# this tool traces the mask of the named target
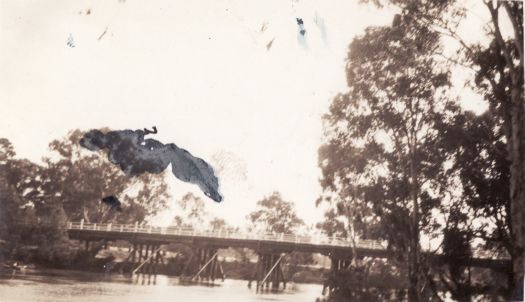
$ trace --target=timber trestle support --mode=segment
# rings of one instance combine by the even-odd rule
[[[329,278],[331,278],[337,274],[345,271],[348,270],[352,263],[352,261],[351,257],[339,255],[331,255],[330,257],[331,261],[330,274]],[[334,291],[335,289],[332,285],[329,279],[324,281],[323,286],[322,294],[325,295]]]
[[[191,255],[181,273],[181,278],[183,278],[187,281],[196,282],[194,281],[207,282],[212,282],[220,278],[223,282],[225,278],[224,270],[221,263],[218,258],[218,248],[212,247],[202,247],[196,249]],[[193,271],[189,269],[193,267]]]
[[[131,269],[131,273],[134,274],[139,273],[156,275],[158,271],[159,264],[164,264],[162,253],[161,254],[162,245],[158,243],[133,243],[130,248],[130,252],[127,259],[132,265]]]
[[[261,291],[264,289],[279,290],[280,284],[282,284],[285,290],[287,282],[283,270],[285,253],[263,253],[259,252],[258,259],[256,267],[249,281],[248,286],[251,288],[252,281],[255,280],[256,284],[256,291]]]

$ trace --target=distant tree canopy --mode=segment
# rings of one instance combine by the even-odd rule
[[[204,229],[210,218],[208,213],[205,207],[205,203],[203,199],[197,196],[192,193],[187,193],[180,199],[176,201],[177,207],[177,212],[173,218],[172,225],[179,227],[187,228]]]
[[[67,217],[60,203],[53,199],[43,202],[38,202],[33,193],[35,189],[40,186],[44,168],[25,159],[16,159],[13,145],[6,139],[0,137],[0,239],[5,240],[12,249],[20,242],[25,242],[38,245],[53,244],[64,239]]]
[[[77,130],[69,133],[67,137],[50,143],[51,155],[43,159],[43,164],[37,164],[25,159],[16,159],[13,145],[6,139],[0,138],[0,238],[15,245],[23,243],[44,247],[56,245],[66,241],[66,221],[77,221],[84,219],[89,222],[114,222],[129,223],[143,220],[166,208],[169,196],[166,183],[161,175],[143,175],[139,177],[129,178],[103,156],[84,151],[77,143],[83,133]],[[116,195],[123,203],[123,212],[117,212],[100,203],[100,199],[109,195]]]
[[[170,225],[183,228],[190,228],[198,230],[215,230],[213,231],[224,230],[233,231],[238,229],[228,224],[224,219],[217,217],[213,217],[206,208],[206,201],[190,192],[186,194],[176,201],[175,215]]]
[[[254,211],[247,215],[248,223],[248,231],[255,232],[281,234],[297,234],[299,228],[304,226],[304,221],[298,217],[293,202],[284,200],[279,192],[275,191],[270,195],[265,197],[257,202],[257,206]],[[312,253],[298,252],[295,251],[286,255],[285,261],[288,265],[287,272],[290,278],[296,273],[301,270],[299,266],[314,263],[313,257]]]
[[[58,200],[62,205],[70,220],[77,220],[84,219],[89,222],[112,222],[131,223],[137,221],[143,221],[146,217],[154,215],[167,206],[169,198],[168,188],[163,175],[152,174],[146,173],[136,177],[128,177],[123,173],[102,154],[87,152],[77,144],[84,133],[78,130],[70,133],[65,140],[56,140],[50,143],[50,148],[53,153],[52,157],[44,158],[45,166],[42,175],[40,186],[35,189],[34,196],[41,202],[51,197]],[[112,211],[104,204],[100,203],[101,198],[113,195],[123,202],[124,211],[120,212]]]
[[[297,215],[292,202],[283,200],[279,192],[274,192],[270,195],[257,202],[257,206],[256,210],[250,213],[247,217],[250,224],[248,229],[255,231],[273,233],[291,233],[297,230],[297,228],[303,225],[304,223]]]

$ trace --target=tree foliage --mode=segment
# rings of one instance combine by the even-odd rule
[[[522,286],[524,277],[525,237],[525,121],[523,34],[523,2],[500,1],[495,4],[489,1],[485,3],[491,17],[491,42],[488,48],[478,46],[465,50],[466,54],[472,65],[478,69],[475,80],[476,86],[489,102],[489,111],[497,122],[498,132],[504,143],[506,152],[498,154],[501,159],[505,153],[505,158],[508,162],[508,180],[506,184],[508,189],[508,202],[493,205],[493,207],[501,206],[501,213],[496,213],[507,222],[499,225],[499,238],[504,239],[500,242],[505,245],[512,258],[513,266],[511,277],[509,281],[510,288],[518,288]],[[501,10],[505,10],[512,25],[514,33],[511,39],[505,40],[502,35],[501,24]],[[520,297],[511,297],[515,299],[523,299],[523,290]],[[509,231],[506,237],[503,228]]]
[[[523,280],[525,177],[525,103],[523,99],[523,3],[518,1],[483,1],[490,19],[486,28],[489,45],[467,43],[458,29],[462,21],[471,14],[462,2],[453,0],[436,1],[424,0],[364,0],[380,6],[393,5],[400,9],[400,14],[395,17],[391,29],[391,36],[385,35],[375,44],[371,29],[366,32],[364,47],[356,48],[356,40],[351,45],[347,72],[350,91],[334,100],[328,120],[329,126],[328,143],[320,149],[320,165],[323,169],[322,183],[326,193],[325,199],[331,199],[334,206],[327,215],[332,218],[338,214],[352,217],[345,223],[335,222],[323,224],[326,229],[347,229],[349,234],[355,229],[362,237],[371,235],[361,230],[359,212],[370,217],[364,226],[377,236],[383,236],[380,226],[389,223],[396,226],[391,229],[400,236],[415,229],[406,221],[414,220],[414,208],[420,207],[419,220],[425,234],[438,227],[443,230],[442,248],[451,249],[443,252],[449,262],[448,280],[444,282],[457,299],[468,299],[471,282],[464,276],[469,269],[456,262],[470,254],[471,239],[484,239],[485,248],[512,255],[513,267],[509,280],[510,289],[516,280]],[[394,161],[375,149],[374,140],[367,140],[366,135],[380,122],[394,120],[393,125],[403,126],[398,114],[394,114],[386,102],[376,109],[383,115],[372,115],[377,99],[397,100],[390,91],[411,94],[411,88],[423,83],[415,81],[388,81],[393,70],[386,67],[392,65],[374,47],[381,47],[401,64],[393,69],[395,73],[406,67],[411,68],[410,52],[422,48],[401,44],[408,53],[408,57],[397,56],[396,48],[389,44],[401,31],[404,35],[422,29],[431,33],[429,42],[444,38],[458,42],[458,56],[451,57],[438,47],[426,49],[426,57],[443,59],[455,68],[468,68],[475,71],[471,84],[489,102],[489,110],[480,116],[458,111],[453,104],[439,101],[442,118],[430,109],[428,115],[435,123],[420,129],[430,135],[438,156],[421,157],[408,146],[406,154],[417,155],[409,159],[416,164],[420,160],[436,164],[425,173],[425,168],[419,171],[424,175],[412,178],[411,173],[398,174],[394,182],[384,181],[391,168],[407,171],[407,161],[398,160],[397,165],[391,165]],[[384,199],[385,190],[403,200],[413,194],[415,181],[419,180],[420,190],[419,204],[401,206],[407,209],[394,214],[388,206],[377,210],[367,202],[374,195]],[[381,133],[382,140],[390,143],[385,147],[395,150],[394,132],[403,134],[403,128],[393,129],[392,133]],[[511,38],[505,38],[502,19],[510,20]],[[389,243],[405,249],[411,245],[396,240],[394,235],[389,238]],[[373,171],[370,164],[374,160],[387,166]],[[348,142],[345,148],[333,148],[333,141]],[[367,192],[360,183],[379,184]],[[361,89],[355,77],[362,77],[366,89]],[[370,60],[353,71],[355,63],[361,61]],[[446,221],[435,221],[437,212],[444,217]],[[422,79],[432,79],[431,74],[438,75],[434,70]],[[364,107],[354,99],[365,100]],[[421,69],[427,63],[419,61]],[[416,144],[424,150],[426,144]],[[413,294],[410,300],[419,300]],[[353,115],[362,118],[347,118]],[[364,92],[356,95],[355,90]]]
[[[37,257],[50,262],[58,250],[54,246],[61,246],[67,243],[65,231],[67,216],[59,203],[52,200],[46,203],[33,203],[33,187],[38,186],[43,167],[24,159],[16,159],[14,149],[10,142],[6,139],[0,139],[0,239],[4,241],[0,246],[0,258],[8,257],[12,254],[18,252],[24,244],[39,247]]]
[[[272,233],[291,233],[297,230],[297,228],[304,224],[302,220],[297,216],[292,202],[283,200],[279,192],[274,192],[270,195],[257,202],[257,206],[256,210],[249,214],[247,217],[250,223],[249,229],[253,231]]]
[[[42,172],[40,183],[33,191],[34,202],[39,203],[53,199],[61,203],[70,220],[77,220],[84,219],[89,222],[95,222],[100,223],[109,222],[132,223],[136,221],[143,221],[146,217],[151,216],[166,208],[169,196],[167,184],[162,174],[145,174],[135,177],[128,177],[117,167],[101,154],[88,152],[82,149],[78,143],[83,134],[82,131],[77,130],[70,133],[65,140],[56,140],[50,143],[50,148],[53,153],[52,157],[44,158],[45,168]],[[111,210],[105,205],[99,202],[102,198],[111,195],[117,196],[124,206],[124,211],[118,212]]]
[[[501,123],[496,123],[496,127],[501,127],[506,151],[506,158],[509,163],[509,174],[508,185],[509,203],[505,210],[509,224],[509,235],[511,239],[510,254],[512,258],[513,266],[510,282],[510,288],[516,283],[521,288],[524,272],[525,234],[525,163],[525,104],[524,98],[523,1],[480,1],[479,5],[483,5],[489,18],[485,28],[486,36],[490,42],[488,46],[481,42],[473,45],[467,42],[458,29],[467,16],[478,13],[469,11],[464,2],[455,0],[432,1],[398,0],[372,0],[377,5],[388,3],[399,7],[405,16],[409,16],[414,22],[440,32],[444,37],[451,38],[457,42],[459,56],[450,58],[450,61],[475,71],[476,75],[472,82],[479,93],[484,95],[490,106],[489,112],[495,119],[501,119]],[[510,24],[510,28],[504,28],[505,24]],[[488,214],[486,219],[493,219]],[[510,29],[510,33],[504,30]]]
[[[420,256],[419,234],[433,234],[439,226],[432,215],[432,211],[440,206],[444,180],[435,176],[444,168],[442,164],[447,158],[447,153],[436,148],[440,125],[455,115],[459,109],[454,101],[447,98],[443,92],[449,85],[449,73],[433,55],[440,49],[439,35],[425,27],[418,26],[408,18],[403,18],[394,27],[374,27],[366,29],[365,35],[354,39],[350,45],[346,68],[349,91],[336,97],[331,105],[329,114],[325,116],[326,142],[319,150],[319,162],[323,175],[321,182],[325,192],[324,199],[330,201],[337,213],[348,218],[347,225],[350,233],[355,233],[361,237],[370,237],[388,240],[389,248],[397,258],[409,266],[410,291],[410,300],[419,301],[425,279],[424,263]]]
[[[186,193],[182,198],[177,201],[177,212],[173,220],[172,225],[185,228],[205,229],[210,219],[209,214],[206,210],[205,203],[203,199],[191,193]]]
[[[51,155],[43,160],[43,164],[36,164],[26,159],[15,158],[14,148],[7,139],[0,139],[0,239],[6,242],[7,249],[3,249],[4,256],[20,254],[20,250],[28,246],[37,246],[37,257],[42,261],[57,263],[69,261],[74,249],[68,241],[66,231],[67,221],[76,221],[83,219],[92,222],[119,222],[126,223],[141,221],[165,208],[168,200],[167,186],[162,177],[155,175],[145,175],[131,179],[124,175],[121,171],[102,156],[86,152],[79,147],[78,141],[83,132],[77,130],[72,132],[64,139],[50,142]],[[108,195],[116,195],[123,203],[124,210],[120,212],[113,211],[100,203],[100,199]]]

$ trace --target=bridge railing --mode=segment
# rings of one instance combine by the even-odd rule
[[[318,234],[313,236],[305,236],[293,234],[279,233],[247,233],[225,229],[213,230],[199,230],[191,228],[173,227],[163,227],[147,226],[136,224],[132,225],[128,224],[102,224],[78,222],[68,222],[68,229],[73,230],[84,230],[89,231],[112,232],[135,233],[170,235],[221,238],[235,240],[244,240],[248,239],[255,240],[261,240],[281,242],[321,245],[341,246],[348,247],[352,245],[351,241],[346,238],[332,236],[332,237]],[[381,242],[374,240],[369,240],[359,239],[356,243],[356,247],[365,249],[378,250],[384,250],[387,248]],[[473,254],[474,258],[497,259],[510,259],[510,255],[500,254],[479,249],[474,249]]]
[[[340,237],[329,237],[324,235],[306,236],[293,234],[277,233],[247,233],[225,229],[213,230],[198,230],[190,228],[172,227],[163,227],[147,226],[136,224],[132,225],[128,224],[102,224],[78,222],[69,222],[68,229],[73,230],[84,230],[89,231],[112,232],[135,233],[170,235],[220,238],[238,240],[243,240],[247,239],[294,243],[321,245],[343,246],[347,247],[352,245],[348,239]],[[386,248],[381,242],[373,240],[357,240],[356,247],[363,248],[381,250]]]

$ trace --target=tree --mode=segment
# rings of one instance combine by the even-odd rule
[[[247,216],[250,231],[279,234],[287,234],[296,233],[301,226],[304,226],[304,222],[296,214],[293,202],[284,200],[279,192],[275,192],[258,201],[256,209]],[[313,255],[310,253],[296,252],[291,252],[285,259],[287,264],[287,274],[291,277],[300,269],[298,265],[303,265],[313,263]]]
[[[16,159],[14,149],[8,139],[0,139],[0,238],[6,241],[7,250],[3,251],[6,256],[22,256],[20,251],[26,244],[39,246],[35,253],[39,260],[50,261],[60,253],[60,248],[67,244],[66,226],[67,218],[60,204],[52,200],[42,204],[33,204],[33,191],[40,183],[40,177],[43,167],[24,159]]]
[[[229,232],[239,232],[239,227],[235,227],[227,223],[224,219],[216,217],[212,219],[211,219],[209,223],[209,225],[212,231],[220,231],[218,230]]]
[[[304,224],[302,220],[297,216],[292,202],[283,200],[279,192],[274,192],[270,195],[257,202],[257,206],[256,210],[249,214],[247,217],[250,223],[249,230],[254,231],[272,233],[291,233],[297,230],[298,227]]]
[[[7,139],[1,138],[0,141],[0,238],[7,241],[14,241],[20,238],[21,226],[30,215],[23,215],[22,207],[24,206],[24,201],[18,193],[16,189],[16,182],[13,181],[14,179],[13,175],[15,171],[19,174],[23,171],[17,171],[14,158],[15,154],[13,146]]]
[[[474,64],[482,68],[477,76],[477,82],[481,89],[485,89],[486,96],[495,107],[499,106],[504,113],[504,120],[503,127],[507,141],[507,151],[510,162],[510,212],[512,224],[511,234],[514,244],[511,253],[513,260],[513,270],[516,280],[523,279],[523,258],[525,243],[525,155],[525,104],[523,97],[523,66],[524,62],[523,51],[523,2],[498,2],[494,5],[490,0],[485,3],[490,13],[491,17],[493,41],[489,49],[472,54]],[[509,41],[504,40],[500,27],[500,8],[504,8],[513,27],[514,33],[513,39]],[[487,62],[487,56],[491,59]]]
[[[192,193],[186,193],[182,198],[177,201],[177,204],[179,212],[175,216],[173,220],[172,224],[179,227],[199,229],[204,229],[209,219],[209,215],[205,208],[205,202],[200,197],[196,196]]]
[[[483,5],[487,8],[490,18],[487,26],[486,35],[491,41],[488,47],[480,44],[470,45],[458,32],[458,26],[468,13],[463,2],[454,0],[434,1],[392,0],[369,0],[378,5],[390,3],[400,7],[404,15],[409,17],[421,25],[437,30],[443,35],[454,39],[460,44],[459,52],[464,57],[459,59],[453,57],[450,61],[474,70],[476,74],[475,85],[488,101],[492,109],[501,110],[503,123],[502,127],[505,139],[507,161],[510,162],[508,187],[510,200],[510,204],[508,213],[511,224],[510,233],[512,245],[510,253],[512,258],[512,278],[510,286],[516,283],[517,287],[521,287],[524,274],[525,236],[525,161],[525,105],[524,97],[523,10],[523,1],[483,1]],[[512,32],[509,40],[505,36],[502,28],[505,19],[510,23]]]
[[[443,239],[441,247],[445,268],[434,267],[434,273],[440,277],[441,284],[449,291],[454,298],[463,301],[470,301],[474,290],[470,278],[472,269],[467,260],[472,256],[473,242],[483,240],[484,244],[479,244],[477,248],[486,250],[497,256],[506,256],[510,254],[512,244],[510,236],[510,204],[509,191],[500,189],[509,186],[509,170],[510,164],[506,157],[504,133],[501,125],[503,120],[499,112],[490,107],[488,112],[478,115],[468,111],[459,113],[445,123],[438,125],[439,135],[435,148],[449,154],[446,166],[436,177],[448,179],[446,183],[451,193],[447,196],[447,202],[442,205],[440,211],[445,221],[443,225]],[[485,285],[494,287],[500,285],[488,279],[482,280]],[[512,283],[512,273],[508,271],[508,284]],[[499,288],[496,292],[501,293],[503,289]],[[482,282],[476,282],[479,286]]]
[[[461,227],[461,224],[466,222],[469,218],[462,212],[457,205],[451,210],[444,233],[443,240],[443,255],[448,268],[448,274],[444,273],[439,275],[442,283],[452,295],[452,298],[458,301],[471,301],[473,293],[471,282],[471,267],[469,267],[469,261],[472,257],[472,247],[471,249],[472,234],[468,228]]]
[[[85,152],[77,145],[82,132],[77,130],[70,133],[68,138],[53,141],[50,145],[52,156],[44,159],[44,164],[38,165],[26,159],[16,159],[14,149],[8,140],[0,138],[0,237],[12,247],[8,254],[17,254],[15,250],[27,245],[38,246],[35,256],[37,261],[44,261],[56,264],[71,260],[73,248],[67,237],[67,221],[85,219],[89,222],[128,222],[141,221],[165,207],[167,202],[167,186],[161,176],[144,175],[133,179],[128,178],[116,167],[102,156]],[[124,210],[120,212],[112,211],[98,201],[108,195],[117,195],[124,204]]]
[[[463,202],[463,206],[467,206],[476,212],[476,217],[470,217],[469,220],[480,220],[472,230],[474,236],[485,241],[487,248],[494,249],[511,254],[512,248],[510,230],[511,226],[510,215],[510,200],[509,191],[500,189],[509,186],[509,177],[510,163],[506,156],[506,145],[500,115],[490,111],[478,116],[469,111],[459,115],[450,123],[443,128],[441,139],[444,148],[448,148],[453,155],[453,163],[448,171],[450,175],[456,174],[460,181],[462,191],[460,197]],[[495,227],[490,229],[489,224]]]
[[[468,54],[474,65],[480,68],[476,78],[476,83],[489,102],[493,113],[502,118],[501,124],[506,143],[506,151],[507,159],[510,163],[509,172],[509,207],[505,208],[511,223],[510,227],[511,247],[509,251],[513,262],[512,276],[510,287],[522,287],[524,274],[525,232],[525,107],[523,84],[524,69],[523,46],[523,2],[497,2],[495,7],[492,2],[486,1],[486,5],[491,15],[492,33],[493,40],[488,49],[482,49],[478,46],[478,51],[472,51]],[[500,24],[499,11],[501,7],[505,8],[514,30],[513,40],[505,41],[500,30]]]
[[[60,203],[70,220],[77,220],[84,219],[89,222],[95,222],[99,223],[110,222],[131,223],[137,221],[142,221],[147,217],[155,215],[159,211],[166,208],[169,196],[168,187],[162,174],[143,174],[137,177],[128,177],[102,154],[93,153],[82,149],[78,143],[83,134],[79,129],[69,133],[67,138],[50,142],[50,149],[53,153],[52,157],[43,158],[45,165],[39,176],[39,184],[33,188],[31,198],[32,202],[38,205],[47,203],[53,200]],[[117,196],[124,205],[124,210],[120,212],[111,210],[105,204],[99,203],[102,198],[111,195]]]
[[[222,230],[223,230],[229,227],[228,226],[225,220],[221,218],[214,218],[209,222],[210,226],[213,231]]]
[[[345,213],[338,212],[336,208],[329,208],[324,214],[324,220],[316,224],[316,227],[326,234],[326,235],[330,237],[334,236],[343,237],[348,237],[348,229],[346,225],[345,226],[345,221],[341,221],[341,216],[345,217]],[[318,201],[319,202],[323,201],[320,198]]]
[[[449,75],[433,54],[440,49],[439,34],[416,24],[409,18],[401,18],[394,27],[374,27],[366,29],[365,35],[354,39],[351,44],[347,60],[347,79],[349,91],[336,97],[331,105],[329,114],[324,117],[327,142],[319,149],[319,164],[322,170],[321,184],[324,190],[324,199],[334,205],[338,214],[348,218],[349,233],[388,240],[390,249],[396,258],[407,264],[409,283],[408,297],[410,301],[421,301],[425,292],[426,264],[420,252],[420,233],[433,234],[438,226],[431,214],[441,203],[443,180],[436,177],[447,157],[446,153],[434,149],[438,133],[437,125],[455,115],[459,109],[454,101],[446,97],[443,92],[449,85]]]

